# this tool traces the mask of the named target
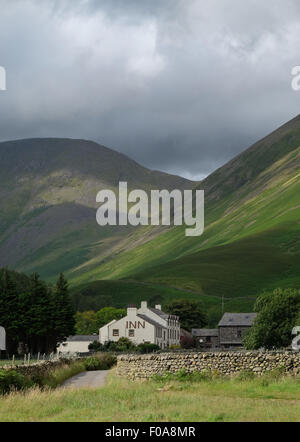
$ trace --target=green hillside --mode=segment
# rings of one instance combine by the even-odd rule
[[[105,263],[94,267],[92,262],[85,264],[85,273],[80,270],[69,273],[74,283],[99,279],[126,278],[168,284],[182,288],[188,288],[211,295],[218,293],[241,295],[254,294],[265,288],[271,288],[280,285],[300,285],[299,255],[300,251],[300,117],[262,141],[216,172],[201,184],[206,190],[206,206],[205,215],[206,227],[204,235],[198,239],[184,237],[184,228],[173,228],[141,246],[128,251]],[[240,179],[245,161],[245,174],[249,177],[242,185]],[[216,186],[215,182],[219,182],[220,192]],[[265,149],[269,153],[266,158]],[[267,167],[262,167],[264,161]],[[228,176],[227,182],[223,176]]]
[[[130,304],[140,305],[141,301],[147,300],[152,305],[160,304],[164,305],[174,299],[193,299],[201,302],[207,313],[210,327],[214,327],[221,316],[223,311],[252,311],[255,300],[255,296],[235,297],[236,298],[229,297],[212,295],[212,296],[190,290],[178,289],[175,287],[159,284],[122,280],[102,280],[80,285],[72,288],[71,292],[74,306],[76,310],[81,311],[93,310],[96,311],[106,306],[113,306],[119,308],[125,308]]]
[[[114,305],[118,307],[145,299],[153,303],[159,301],[163,304],[171,299],[186,297],[202,300],[209,311],[211,325],[221,313],[222,297],[226,310],[236,311],[251,310],[257,293],[279,287],[300,287],[300,115],[220,168],[201,183],[195,183],[176,177],[145,169],[126,157],[96,144],[78,140],[32,140],[0,144],[0,162],[2,186],[0,197],[0,266],[8,265],[14,269],[28,273],[34,270],[49,280],[53,280],[60,271],[64,271],[71,282],[74,301],[78,309],[100,308],[104,305]],[[99,228],[95,221],[95,195],[102,188],[115,188],[120,180],[128,181],[130,187],[148,190],[152,188],[197,188],[205,190],[205,232],[200,238],[186,238],[184,227],[168,228],[139,227]]]
[[[143,230],[129,227],[112,227],[100,228],[96,222],[96,194],[103,189],[111,189],[116,191],[120,181],[127,181],[129,188],[137,188],[146,190],[157,189],[189,188],[197,184],[176,176],[146,169],[122,154],[90,141],[63,139],[34,139],[0,143],[0,267],[5,266],[28,273],[37,271],[45,278],[53,280],[60,271],[68,272],[95,257],[105,259],[107,255],[115,254],[120,249],[124,250],[132,246],[129,236],[133,235],[136,240],[142,241],[147,238]],[[155,234],[151,228],[151,236]],[[156,235],[161,231],[157,228]]]

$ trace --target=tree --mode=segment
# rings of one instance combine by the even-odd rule
[[[30,278],[29,303],[28,310],[26,314],[28,321],[28,326],[27,345],[31,354],[35,354],[39,352],[48,352],[48,346],[47,344],[48,338],[52,333],[52,328],[53,324],[51,320],[53,320],[52,294],[49,288],[40,278],[38,274],[34,273]]]
[[[51,341],[49,343],[54,351],[58,342],[62,342],[69,336],[75,334],[75,317],[74,319],[75,312],[73,308],[69,292],[68,283],[64,277],[65,276],[61,273],[58,279],[55,287],[53,291],[52,300],[52,320]]]
[[[125,309],[119,309],[112,307],[106,307],[96,312],[92,311],[82,312],[77,312],[75,316],[76,322],[76,333],[81,334],[89,334],[98,333],[100,328],[107,324],[113,320],[118,320],[127,315]]]
[[[75,330],[76,334],[85,335],[91,335],[98,332],[98,330],[99,332],[96,312],[92,311],[88,311],[84,312],[77,312],[75,315]]]
[[[300,290],[294,289],[278,289],[271,293],[265,293],[258,297],[255,306],[255,310],[258,314],[253,326],[245,338],[244,342],[247,349],[258,349],[262,347],[267,349],[287,347],[291,344],[292,338],[292,330],[296,323],[300,310]]]
[[[74,313],[68,291],[68,284],[63,275],[61,274],[55,287],[48,285],[40,279],[39,275],[35,273],[30,277],[3,269],[0,272],[0,325],[5,327],[7,334],[7,349],[10,354],[14,354],[20,349],[25,352],[30,352],[31,354],[52,352],[56,349],[57,343],[63,340],[69,335],[74,333]]]
[[[119,309],[112,307],[105,307],[100,310],[96,313],[97,321],[97,325],[99,329],[113,320],[118,320],[126,316],[126,310],[124,309]]]
[[[207,318],[206,314],[203,310],[203,305],[198,301],[181,299],[173,301],[165,306],[165,311],[170,314],[174,315],[179,316],[180,323],[181,327],[189,331],[190,331],[194,328],[200,328],[204,327],[207,323]]]

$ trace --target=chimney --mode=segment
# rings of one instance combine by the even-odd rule
[[[160,310],[161,310],[161,305],[157,305],[156,304],[155,309]]]
[[[127,315],[131,315],[132,314],[136,315],[137,313],[137,309],[136,305],[132,304],[130,305],[128,305],[127,310]]]
[[[141,309],[143,310],[147,309],[147,301],[142,301],[141,304]]]

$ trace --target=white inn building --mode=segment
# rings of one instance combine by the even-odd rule
[[[117,342],[121,337],[125,337],[129,339],[136,345],[143,343],[152,343],[157,345],[163,349],[167,348],[172,345],[180,345],[180,328],[179,317],[165,313],[161,310],[161,305],[156,305],[155,308],[148,307],[147,302],[142,302],[139,309],[135,306],[129,306],[127,309],[127,316],[119,320],[113,320],[99,330],[99,342],[103,344],[110,341]]]

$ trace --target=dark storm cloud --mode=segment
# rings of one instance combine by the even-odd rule
[[[92,139],[125,153],[146,166],[197,178],[202,177],[224,163],[259,138],[299,113],[300,95],[291,89],[291,68],[299,64],[300,24],[300,6],[298,0],[273,0],[271,6],[256,0],[213,0],[206,2],[198,0],[77,0],[0,0],[0,64],[7,69],[7,92],[0,92],[0,136],[1,140],[28,137],[74,137]]]

